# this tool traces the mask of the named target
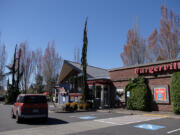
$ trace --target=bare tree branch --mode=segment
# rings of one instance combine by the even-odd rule
[[[124,65],[132,65],[145,63],[146,59],[146,41],[141,37],[140,36],[137,24],[135,24],[133,28],[128,31],[127,40],[125,45],[124,46],[124,50],[121,54],[122,62],[123,60]]]
[[[35,60],[34,55],[35,55],[33,51],[30,50],[27,44],[27,42],[24,42],[20,44],[21,54],[21,70],[24,70],[21,82],[22,88],[25,92],[25,94],[30,84],[30,82],[34,69],[34,64],[35,66],[34,58]]]
[[[54,45],[54,43],[55,45],[54,40],[50,46],[50,43],[48,43],[48,45],[43,56],[42,64],[43,64],[42,68],[43,72],[43,76],[46,83],[47,88],[49,91],[51,97],[52,95],[52,91],[54,86],[56,85],[59,72],[60,72],[60,68],[62,61],[62,60],[59,54],[57,53],[56,53]]]

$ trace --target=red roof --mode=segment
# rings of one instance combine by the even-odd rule
[[[82,96],[82,93],[69,93],[69,96]]]

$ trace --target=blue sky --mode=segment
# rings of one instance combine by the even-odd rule
[[[49,41],[55,40],[55,48],[64,59],[73,60],[74,54],[74,48],[78,47],[82,48],[83,40],[83,29],[86,16],[88,16],[88,38],[89,42],[88,47],[88,64],[99,67],[109,69],[124,66],[119,54],[123,51],[123,47],[126,41],[127,32],[129,28],[132,28],[135,22],[136,18],[138,18],[138,23],[141,35],[147,39],[155,27],[159,28],[160,18],[160,8],[163,3],[167,4],[168,9],[172,9],[175,13],[180,15],[180,0],[0,0],[0,29],[2,42],[6,44],[8,55],[8,63],[12,56],[15,45],[25,41],[29,44],[30,48],[34,50],[38,48],[44,49]]]

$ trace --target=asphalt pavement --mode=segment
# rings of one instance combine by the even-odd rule
[[[0,104],[0,135],[34,135],[32,134],[41,135],[49,135],[53,134],[54,135],[96,135],[94,134],[101,135],[180,135],[180,119],[172,118],[167,115],[159,114],[149,114],[141,112],[142,113],[129,113],[131,114],[124,113],[107,111],[89,112],[62,113],[57,113],[50,111],[49,114],[49,118],[47,122],[43,123],[40,121],[35,120],[31,121],[26,121],[22,124],[17,124],[15,119],[11,119],[10,115],[11,107],[10,105],[4,105]]]
[[[100,129],[83,132],[81,132],[70,134],[68,135],[180,135],[180,121],[178,119],[166,118],[164,119],[154,120],[143,122],[124,125],[118,126],[111,126],[107,128]],[[145,125],[143,124],[151,125],[155,125],[162,126],[164,127],[157,130],[153,130],[149,128],[149,129],[140,128],[136,128],[135,126],[140,125]]]
[[[11,118],[11,113],[12,105],[6,105],[0,104],[0,132],[5,131],[16,130],[30,128],[36,128],[46,126],[50,126],[57,125],[66,124],[74,122],[81,122],[90,120],[95,119],[99,119],[115,117],[127,115],[125,114],[112,113],[102,112],[85,112],[67,113],[56,113],[52,111],[49,111],[49,116],[48,121],[44,123],[44,122],[41,121],[36,119],[34,120],[25,120],[23,123],[19,124],[16,123],[16,120]]]

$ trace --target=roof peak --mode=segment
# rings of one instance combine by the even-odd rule
[[[87,65],[87,66],[95,68],[104,70],[108,71],[108,69],[106,69],[94,66],[91,65]],[[68,60],[63,60],[66,62],[70,62],[81,65],[81,63],[76,62]]]

